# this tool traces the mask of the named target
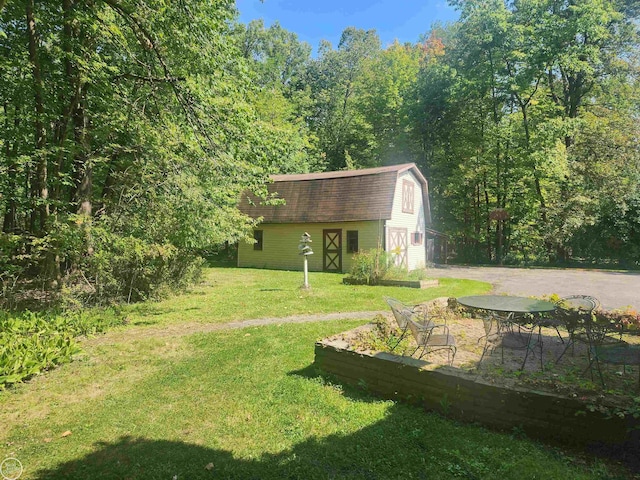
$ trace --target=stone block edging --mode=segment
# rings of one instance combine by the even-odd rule
[[[425,361],[382,352],[364,353],[350,350],[345,341],[324,339],[315,344],[315,365],[322,371],[330,374],[347,384],[364,387],[369,391],[385,398],[407,402],[461,421],[477,423],[494,429],[510,431],[519,429],[531,437],[570,445],[585,446],[594,444],[640,446],[639,428],[640,421],[630,416],[609,416],[599,411],[590,411],[581,399],[517,388],[512,388],[491,384],[472,374],[453,367],[432,365]]]

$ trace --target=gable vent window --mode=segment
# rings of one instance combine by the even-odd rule
[[[347,231],[347,253],[357,253],[359,249],[358,242],[358,231]]]
[[[254,230],[254,238],[255,242],[253,246],[253,249],[257,251],[262,251],[263,249],[263,230]]]
[[[423,235],[425,235],[421,232],[412,232],[411,239],[412,237],[412,245],[422,245],[423,241]]]
[[[414,188],[415,186],[413,182],[407,180],[403,180],[402,189],[402,212],[407,213],[414,214]]]

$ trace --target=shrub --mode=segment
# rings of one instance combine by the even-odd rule
[[[138,301],[160,295],[167,290],[179,290],[197,281],[200,277],[203,260],[199,257],[179,249],[171,244],[161,244],[149,243],[137,238],[129,236],[124,237],[101,230],[94,230],[95,253],[86,259],[85,265],[94,289],[85,294],[94,296],[100,301],[111,300]]]
[[[19,280],[24,277],[29,268],[31,259],[26,253],[24,248],[26,244],[26,240],[23,236],[3,233],[0,233],[0,297],[6,301],[13,298]]]
[[[41,237],[0,234],[0,304],[6,308],[38,308],[44,305],[67,304],[67,306],[126,301],[137,301],[160,296],[165,292],[183,289],[199,279],[203,260],[186,247],[180,248],[168,242],[162,243],[116,232],[112,229],[94,225],[84,217],[70,214],[66,219],[53,222],[47,234]]]
[[[422,267],[408,272],[405,267],[395,265],[393,259],[397,252],[386,252],[381,249],[372,249],[358,252],[354,255],[350,272],[348,276],[347,281],[351,280],[360,283],[365,283],[369,285],[374,285],[378,284],[380,280],[423,280],[428,278],[426,267]]]
[[[362,250],[355,254],[352,261],[352,266],[349,275],[350,278],[360,282],[365,282],[369,285],[374,285],[378,283],[380,279],[384,278],[390,267],[389,255],[381,249]]]

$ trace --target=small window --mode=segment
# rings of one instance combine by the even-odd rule
[[[412,245],[422,245],[423,241],[423,235],[425,235],[421,232],[419,232],[415,231],[417,232],[412,232]]]
[[[347,253],[357,253],[359,249],[358,242],[358,231],[347,231]]]
[[[414,213],[414,183],[407,180],[403,180],[402,195],[402,213]]]
[[[258,251],[262,251],[263,249],[263,230],[254,230],[254,238],[255,242],[253,246],[253,249]]]

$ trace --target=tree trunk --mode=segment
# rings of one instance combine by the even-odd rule
[[[46,135],[44,123],[43,88],[38,52],[37,34],[35,21],[33,13],[34,7],[34,0],[26,0],[26,11],[27,31],[29,47],[29,59],[31,64],[34,87],[35,126],[35,148],[36,168],[34,188],[37,199],[34,208],[38,213],[39,224],[35,233],[44,234],[46,231],[49,214],[47,165],[47,158],[45,150],[46,142]]]
[[[485,218],[486,238],[487,258],[490,263],[492,260],[491,232],[490,217],[489,219],[490,204],[489,195],[486,178],[483,180],[483,184],[485,207]]]
[[[74,0],[63,0],[63,36],[62,47],[65,54],[64,58],[65,74],[66,79],[69,89],[61,89],[59,96],[59,102],[63,107],[62,111],[59,118],[56,123],[55,134],[53,141],[58,148],[58,153],[56,161],[52,165],[52,170],[51,174],[53,181],[51,197],[52,201],[60,200],[63,195],[62,191],[63,187],[59,179],[60,172],[64,171],[67,152],[64,147],[67,139],[69,122],[79,100],[79,90],[80,76],[74,68],[72,60],[73,49],[72,44],[74,33],[72,22],[72,8],[74,4]],[[53,214],[57,214],[54,209]]]
[[[78,205],[77,213],[81,215],[85,215],[89,217],[92,215],[92,168],[89,151],[88,118],[86,114],[86,101],[87,87],[85,84],[82,88],[81,99],[74,114],[74,123],[75,141],[78,149],[75,161],[76,165],[77,184],[76,197]]]
[[[81,228],[85,239],[86,255],[92,255],[94,251],[91,230],[92,204],[93,174],[90,154],[88,125],[89,127],[88,117],[86,113],[86,105],[87,85],[82,85],[82,91],[79,104],[74,114],[74,123],[75,139],[78,151],[75,161],[76,165],[76,172],[78,180],[77,187],[76,196],[78,207],[77,212],[82,218]]]
[[[39,222],[37,228],[34,232],[35,223],[34,219],[35,215],[32,215],[32,232],[44,236],[47,232],[50,212],[49,207],[48,174],[48,162],[46,150],[46,133],[44,125],[43,85],[38,52],[38,40],[34,12],[34,0],[26,0],[26,8],[27,32],[29,44],[29,58],[32,68],[34,87],[35,125],[35,149],[36,167],[35,182],[32,182],[36,202],[35,209]],[[48,286],[60,286],[60,264],[55,251],[51,249],[46,252],[44,263],[45,278],[56,281]]]
[[[17,148],[17,141],[14,139],[13,145],[10,140],[10,135],[11,129],[9,128],[10,118],[8,103],[6,101],[4,105],[5,129],[7,135],[5,138],[5,153],[7,164],[7,190],[5,194],[7,201],[6,209],[3,221],[3,232],[8,233],[15,233],[17,230],[17,204],[16,200],[17,190],[17,168],[16,164]],[[13,121],[15,131],[19,127],[19,118],[17,106],[14,111],[14,116]]]

